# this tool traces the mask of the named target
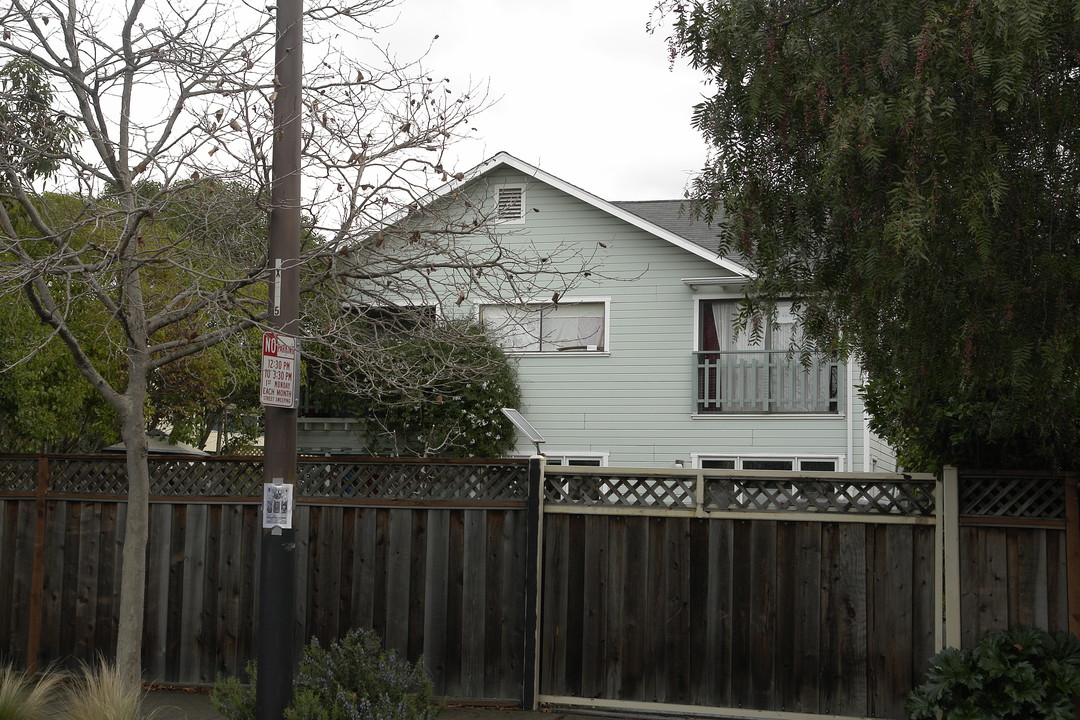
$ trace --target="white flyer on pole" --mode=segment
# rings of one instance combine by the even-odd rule
[[[264,483],[263,524],[263,529],[279,528],[292,529],[293,493],[293,484]]]

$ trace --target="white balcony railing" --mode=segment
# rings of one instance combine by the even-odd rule
[[[841,390],[845,383],[843,364],[814,354],[805,364],[798,356],[790,357],[784,351],[700,351],[694,353],[694,412],[700,414],[743,413],[838,413]]]

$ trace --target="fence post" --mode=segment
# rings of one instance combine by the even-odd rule
[[[940,548],[937,557],[942,564],[938,576],[942,578],[944,598],[944,636],[939,635],[936,643],[938,652],[945,647],[961,647],[961,606],[959,509],[959,485],[958,472],[955,467],[947,466],[942,471],[941,492],[938,514]]]
[[[44,580],[46,522],[47,510],[47,494],[50,483],[49,479],[50,471],[48,458],[42,455],[38,457],[36,479],[34,539],[30,585],[30,594],[27,623],[27,656],[26,661],[27,673],[33,675],[39,671]]]
[[[1064,474],[1066,537],[1066,559],[1068,631],[1075,636],[1080,637],[1080,492],[1077,491],[1080,474],[1069,472]]]
[[[524,649],[522,684],[522,708],[528,710],[535,710],[538,706],[540,655],[540,613],[541,601],[543,508],[544,456],[534,455],[528,461],[529,491],[527,505],[527,528]]]

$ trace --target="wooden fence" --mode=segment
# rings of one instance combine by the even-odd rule
[[[945,644],[969,644],[982,633],[1020,622],[1077,631],[1080,537],[1075,476],[992,475],[905,476],[551,467],[543,471],[522,461],[388,461],[382,458],[301,459],[297,476],[295,618],[293,629],[297,649],[312,635],[328,641],[357,626],[373,628],[404,657],[423,657],[439,695],[459,700],[783,718],[832,716],[902,718],[904,696],[922,679],[928,657]],[[123,462],[118,458],[11,456],[0,461],[0,657],[20,665],[87,659],[114,651],[119,563],[125,515]],[[255,647],[262,468],[258,459],[151,459],[152,499],[144,645],[145,675],[158,682],[201,683],[242,672]]]
[[[413,659],[423,654],[440,696],[521,701],[524,624],[526,465],[524,461],[415,463],[365,459],[328,462],[301,460],[296,514],[295,642],[298,649],[312,635],[328,641],[357,626],[376,629],[390,647]],[[239,675],[255,651],[261,518],[261,466],[251,459],[153,459],[143,662],[147,678],[162,682],[209,683],[220,675]],[[10,550],[0,555],[0,656],[21,665],[84,660],[114,653],[120,559],[126,503],[114,491],[123,486],[124,464],[115,458],[0,458],[0,538]]]

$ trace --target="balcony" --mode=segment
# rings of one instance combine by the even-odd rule
[[[845,367],[838,362],[816,355],[804,364],[799,357],[789,357],[784,351],[700,351],[694,353],[693,394],[694,399],[693,412],[697,414],[776,414],[838,413],[841,399],[841,389],[845,384]]]

